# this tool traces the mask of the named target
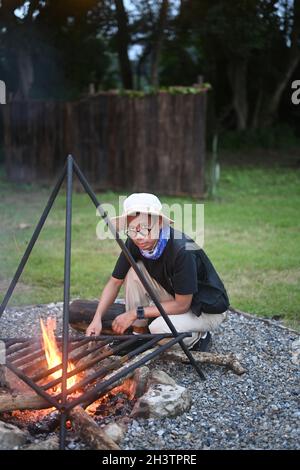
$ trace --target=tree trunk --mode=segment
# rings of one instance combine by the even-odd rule
[[[158,20],[157,25],[155,29],[153,41],[152,55],[151,66],[151,85],[158,88],[159,82],[159,63],[162,46],[165,26],[166,25],[168,10],[168,0],[163,0],[161,6]]]
[[[19,85],[18,90],[15,95],[14,98],[18,100],[29,99],[30,92],[34,79],[34,72],[32,58],[30,51],[25,48],[17,55],[18,62],[17,60],[18,65]]]
[[[262,83],[260,83],[260,87],[256,97],[256,100],[252,117],[251,122],[251,128],[253,129],[257,129],[259,126],[260,120],[259,122],[263,101],[263,95],[264,97],[263,87]]]
[[[291,44],[288,56],[287,64],[281,75],[269,100],[264,112],[262,114],[261,125],[265,127],[272,125],[272,124],[276,118],[282,95],[299,63],[300,63],[300,49],[299,45],[300,37],[300,0],[294,0],[293,14],[294,20],[291,35]]]
[[[243,59],[235,60],[229,63],[228,68],[228,73],[230,84],[232,90],[233,96],[233,104],[237,119],[237,126],[238,130],[243,130],[247,128],[248,114],[247,87],[247,72],[248,62]]]
[[[126,11],[124,5],[123,0],[115,0],[116,11],[116,15],[118,27],[118,31],[116,36],[117,42],[118,53],[122,82],[125,89],[133,89],[133,81],[131,65],[128,54],[128,49],[130,41],[129,33],[128,28],[128,19]]]
[[[152,48],[152,44],[149,42],[146,46],[141,57],[139,58],[138,63],[136,68],[137,80],[137,89],[139,89],[140,90],[142,86],[141,80],[143,75],[146,76],[146,74],[144,68],[145,62],[147,58],[151,52]]]

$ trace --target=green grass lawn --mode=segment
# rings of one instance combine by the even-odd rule
[[[241,168],[232,163],[223,165],[217,200],[205,200],[205,241],[204,248],[220,274],[227,288],[233,307],[263,316],[281,315],[290,326],[299,327],[300,321],[300,169],[279,165]],[[101,241],[96,238],[96,227],[99,221],[95,209],[87,195],[75,192],[73,200],[72,260],[71,297],[97,298],[110,275],[119,252],[119,246],[112,240]],[[36,185],[14,185],[6,181],[2,170],[0,180],[0,294],[1,300],[20,260],[50,193],[50,188]],[[65,212],[65,196],[62,190],[44,227],[11,300],[9,305],[43,303],[62,300],[63,289],[64,234]],[[100,201],[116,203],[119,195],[112,192],[98,194]],[[204,202],[190,198],[180,198],[160,197],[165,203]],[[28,224],[28,228],[21,228],[20,224]]]

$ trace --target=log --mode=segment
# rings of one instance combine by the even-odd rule
[[[207,352],[193,351],[192,353],[195,360],[203,364],[209,364],[216,365],[225,366],[229,368],[238,375],[241,375],[247,371],[240,363],[237,358],[233,353],[225,354],[211,353]],[[190,363],[188,359],[185,354],[181,351],[171,351],[164,354],[164,360],[179,360],[186,364]]]
[[[97,361],[101,361],[101,367],[110,364],[111,360],[108,358],[101,359],[101,357],[106,351],[110,349],[105,347],[106,349],[97,350],[90,353],[85,356],[77,361],[76,364],[76,368],[78,367],[82,367],[86,368],[91,366],[97,364]],[[90,370],[86,369],[87,375],[90,375],[89,371]]]
[[[76,331],[85,332],[87,328],[93,319],[98,305],[98,301],[80,300],[76,300],[71,302],[69,306],[69,322],[72,328],[74,328]],[[118,303],[113,303],[108,309],[104,315],[102,321],[102,334],[112,334],[113,332],[111,326],[114,319],[120,314],[125,312],[125,305]]]
[[[34,393],[21,393],[19,394],[8,394],[0,395],[0,412],[8,411],[21,410],[29,410],[33,409],[36,410],[43,409],[52,408],[53,406],[49,404],[46,400]]]
[[[73,426],[75,430],[81,438],[91,449],[96,450],[120,450],[119,446],[103,431],[82,407],[77,406],[71,410],[69,416]]]

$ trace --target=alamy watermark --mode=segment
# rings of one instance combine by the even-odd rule
[[[0,80],[0,104],[6,104],[6,85],[4,81]]]
[[[292,103],[295,105],[299,105],[300,103],[300,80],[294,80],[292,83],[291,88],[295,90],[292,94],[291,99]]]
[[[204,246],[204,204],[200,203],[183,203],[185,204],[174,203],[170,205],[164,203],[162,206],[162,213],[166,216],[174,221],[174,226],[175,230],[174,235],[175,238],[182,238],[182,233],[189,236],[192,240],[186,243],[186,250],[192,250]],[[123,213],[123,203],[127,196],[119,196],[118,208],[109,203],[101,204],[101,208],[106,214],[108,219],[112,221],[115,228],[114,218]],[[101,218],[96,228],[96,232],[97,238],[101,240],[110,239],[115,239],[115,235]],[[119,236],[123,241],[127,239],[126,229],[125,231],[123,226],[119,231]],[[98,207],[96,211],[96,216],[101,217],[101,213]],[[155,222],[155,215],[153,219]]]

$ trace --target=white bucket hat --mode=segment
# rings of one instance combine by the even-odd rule
[[[137,212],[147,214],[151,214],[156,215],[162,217],[163,221],[168,224],[174,223],[174,221],[162,213],[162,205],[158,197],[153,194],[149,193],[133,193],[128,197],[124,200],[123,207],[123,212],[120,216],[111,218],[111,221],[118,231],[122,230],[126,225],[127,221],[127,217],[131,215],[136,215]]]

